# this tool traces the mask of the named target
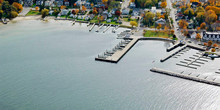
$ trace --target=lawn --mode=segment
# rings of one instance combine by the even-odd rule
[[[105,21],[101,23],[107,24],[118,25],[120,24],[113,21],[109,23]]]
[[[27,16],[31,16],[38,15],[42,14],[38,11],[36,10],[30,10],[26,15]]]
[[[167,33],[159,31],[147,31],[144,33],[144,37],[155,37],[168,38],[172,38],[172,35],[168,35]]]

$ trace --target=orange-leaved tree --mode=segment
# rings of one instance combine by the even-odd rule
[[[217,20],[217,16],[213,10],[209,10],[205,13],[206,19],[205,20],[208,24],[212,24],[213,23]]]
[[[165,1],[161,3],[161,7],[164,8],[166,8],[167,4],[167,2]]]
[[[206,23],[204,22],[200,24],[200,29],[206,29]]]
[[[179,27],[182,28],[187,28],[188,24],[186,20],[180,20],[179,23]]]
[[[13,2],[12,6],[13,6],[17,9],[19,13],[23,10],[23,6],[19,3],[15,2]]]

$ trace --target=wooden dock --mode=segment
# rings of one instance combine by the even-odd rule
[[[117,63],[130,49],[136,44],[139,39],[138,38],[134,38],[121,50],[117,50],[113,55],[109,56],[106,58],[102,58],[96,57],[95,60],[104,61],[108,62]]]
[[[184,74],[170,71],[158,68],[153,68],[149,70],[153,72],[154,72],[168,75],[182,78],[190,80],[199,82],[213,85],[218,86],[220,86],[220,82],[216,81],[216,78],[212,79],[207,79],[208,76],[204,78],[198,77],[201,75],[193,76],[190,74]]]

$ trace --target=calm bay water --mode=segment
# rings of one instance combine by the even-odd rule
[[[120,40],[115,39],[117,35],[108,31],[105,33],[88,32],[88,27],[84,24],[72,26],[70,22],[58,21],[51,21],[47,22],[35,21],[23,21],[0,26],[0,110],[104,110],[192,110],[220,110],[220,89],[219,87],[168,76],[150,72],[150,68],[155,67],[159,67],[179,70],[174,66],[170,66],[173,60],[170,60],[166,63],[159,63],[159,59],[163,57],[167,54],[165,50],[170,44],[166,42],[156,41],[140,41],[116,64],[95,61],[94,58],[99,54],[115,46]],[[119,29],[118,32],[125,30]]]

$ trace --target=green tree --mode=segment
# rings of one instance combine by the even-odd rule
[[[144,17],[144,23],[149,26],[154,23],[154,22],[153,18],[156,17],[154,16],[156,15],[151,12],[147,12]]]
[[[44,18],[49,14],[49,10],[47,9],[43,9],[41,12],[42,18]]]
[[[14,18],[18,16],[18,13],[15,11],[11,11],[10,16],[10,18]]]
[[[0,20],[3,16],[3,10],[0,10]]]

